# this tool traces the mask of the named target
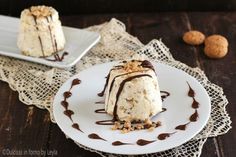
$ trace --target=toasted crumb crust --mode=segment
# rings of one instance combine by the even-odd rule
[[[129,121],[122,122],[116,121],[112,127],[111,129],[114,130],[120,130],[122,134],[123,133],[127,133],[131,131],[138,130],[145,130],[145,129],[149,131],[153,131],[156,128],[160,126],[161,126],[161,122],[160,121],[154,122],[150,121],[152,120],[147,119],[146,120],[142,122],[140,121],[141,122],[136,122],[132,123]]]
[[[127,72],[129,72],[142,70],[144,69],[140,66],[139,67],[140,63],[141,62],[135,61],[130,61],[124,64],[124,70]]]

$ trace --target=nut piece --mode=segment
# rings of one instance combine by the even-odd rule
[[[183,39],[185,43],[192,45],[199,45],[203,43],[205,39],[205,35],[202,33],[198,31],[188,31],[190,32],[186,32],[183,36]]]
[[[53,8],[49,7],[43,5],[41,6],[34,6],[30,7],[31,12],[30,13],[35,16],[38,17],[44,17],[48,16],[52,14],[51,11],[51,9]]]
[[[207,56],[211,58],[221,58],[225,56],[227,54],[228,50],[228,42],[226,38],[220,35],[212,35],[208,37],[207,37],[205,41],[205,46],[204,51]]]

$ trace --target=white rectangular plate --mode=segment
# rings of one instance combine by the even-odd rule
[[[20,19],[6,16],[1,16],[0,14],[0,36],[1,34],[0,43],[0,55],[2,55],[33,62],[43,64],[49,66],[61,68],[68,68],[76,64],[100,39],[100,35],[99,34],[95,32],[91,32],[75,28],[67,27],[63,27],[64,34],[66,39],[66,42],[65,49],[59,52],[58,53],[60,57],[65,51],[69,53],[69,54],[65,56],[64,60],[60,62],[55,62],[47,60],[44,58],[39,58],[27,56],[23,55],[18,48],[16,44],[17,42],[17,38],[19,27],[19,20]],[[54,56],[49,56],[51,57],[47,57],[47,59],[54,59]]]

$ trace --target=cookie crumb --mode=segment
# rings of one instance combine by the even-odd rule
[[[111,128],[111,130],[120,130],[123,134],[127,133],[131,131],[139,130],[143,130],[152,131],[156,128],[160,126],[161,126],[161,122],[160,121],[154,122],[149,119],[147,119],[144,121],[137,121],[131,122],[131,121],[127,119],[128,120],[122,121],[118,121],[114,122],[114,124]]]

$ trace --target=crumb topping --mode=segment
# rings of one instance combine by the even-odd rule
[[[160,126],[161,126],[161,122],[160,121],[154,122],[153,122],[149,119],[144,120],[146,121],[140,122],[142,121],[138,122],[132,123],[129,121],[119,122],[121,121],[116,121],[111,129],[114,130],[120,130],[122,134],[123,133],[127,133],[131,131],[138,130],[142,130],[147,129],[148,131],[152,131],[156,128]]]
[[[143,70],[143,67],[138,65],[140,65],[140,62],[138,61],[130,61],[126,63],[122,66],[124,66],[124,70],[127,72],[129,72]]]
[[[42,5],[43,6],[34,6],[30,7],[30,13],[35,16],[38,17],[46,17],[52,15],[52,7],[50,7]]]

